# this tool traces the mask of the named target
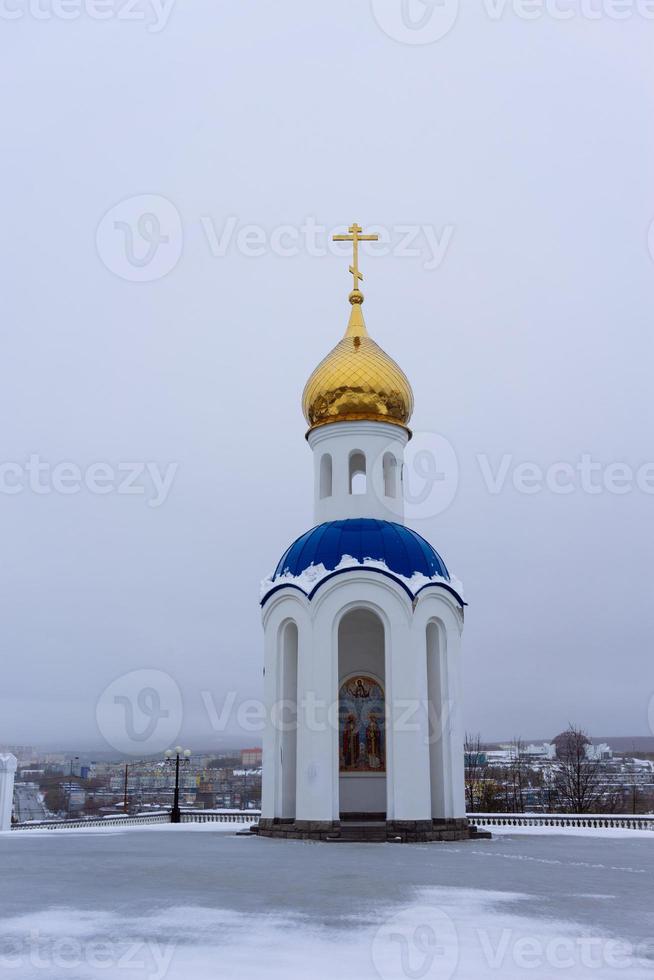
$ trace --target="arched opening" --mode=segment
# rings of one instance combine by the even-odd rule
[[[391,452],[386,452],[383,457],[383,468],[384,490],[385,496],[392,498],[397,498],[397,473],[398,467],[396,458]]]
[[[385,639],[383,623],[375,613],[365,608],[357,608],[346,614],[340,622],[338,632],[339,753],[339,808],[341,819],[386,819],[386,764]]]
[[[349,490],[350,494],[366,494],[366,457],[362,452],[357,450],[351,453],[349,459]]]
[[[321,456],[320,463],[320,474],[319,489],[320,499],[332,496],[332,459],[331,454],[326,453]]]
[[[426,629],[427,678],[431,804],[432,817],[443,818],[445,813],[445,786],[448,775],[445,770],[446,766],[446,746],[449,736],[449,712],[444,693],[447,689],[445,674],[446,666],[441,635],[437,622],[429,622]]]
[[[279,686],[280,700],[277,721],[280,733],[280,803],[278,816],[287,820],[294,820],[296,811],[297,744],[298,712],[298,630],[295,622],[289,622],[283,629],[281,640],[280,661],[280,682]]]

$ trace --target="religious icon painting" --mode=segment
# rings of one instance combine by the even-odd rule
[[[367,676],[358,675],[349,679],[340,687],[339,698],[340,772],[385,772],[385,737],[384,728],[385,712],[383,688],[377,680]]]

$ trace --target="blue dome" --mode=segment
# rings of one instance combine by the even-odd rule
[[[415,572],[430,577],[438,576],[449,581],[450,576],[442,558],[427,541],[414,531],[402,525],[381,520],[360,518],[327,522],[317,526],[298,538],[283,555],[276,568],[273,580],[285,574],[298,576],[310,566],[323,564],[328,571],[334,570],[346,554],[361,563],[367,558],[384,562],[389,570],[409,579]]]

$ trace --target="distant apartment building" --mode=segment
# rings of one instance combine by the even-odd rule
[[[610,747],[607,743],[589,744],[585,746],[585,752],[587,759],[595,761],[607,761],[613,759],[613,753]]]
[[[25,763],[27,764],[35,762],[37,758],[36,750],[31,746],[11,744],[0,744],[0,753],[6,753],[13,754],[19,763]]]
[[[260,768],[262,764],[262,748],[249,748],[241,750],[241,766],[247,769]]]

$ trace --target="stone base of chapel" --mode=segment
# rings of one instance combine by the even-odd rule
[[[491,838],[491,833],[480,830],[466,818],[454,819],[438,819],[414,821],[408,820],[377,820],[378,815],[357,814],[354,819],[348,814],[343,821],[308,821],[262,818],[257,825],[251,826],[251,831],[261,837],[326,841],[333,842],[393,842],[404,843],[460,841]]]

